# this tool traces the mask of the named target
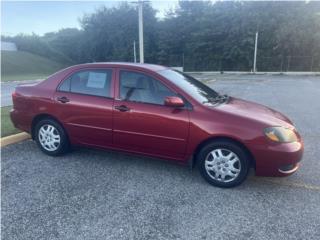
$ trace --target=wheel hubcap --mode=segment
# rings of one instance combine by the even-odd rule
[[[57,150],[60,144],[60,135],[58,131],[54,126],[47,124],[45,125],[43,125],[39,130],[38,136],[39,140],[40,143],[43,148],[48,151],[53,151]]]
[[[230,182],[236,179],[238,176],[241,170],[241,163],[238,156],[233,152],[227,149],[219,149],[221,148],[211,151],[207,156],[205,162],[205,167],[206,171],[211,178],[218,181],[223,182]]]

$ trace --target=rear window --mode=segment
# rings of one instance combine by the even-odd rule
[[[58,90],[60,91],[76,93],[96,96],[111,97],[111,89],[112,70],[85,70],[87,71],[82,71],[75,73],[68,78],[64,80],[64,82],[60,85]]]

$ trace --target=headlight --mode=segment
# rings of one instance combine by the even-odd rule
[[[298,140],[297,136],[293,130],[283,127],[269,127],[264,130],[264,133],[267,138],[272,141],[282,143],[287,143],[294,142],[298,141]]]

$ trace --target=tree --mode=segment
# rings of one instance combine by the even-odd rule
[[[184,66],[186,70],[192,71],[215,70],[239,70],[248,71],[252,69],[254,48],[255,32],[259,31],[258,54],[258,70],[271,71],[279,71],[282,65],[290,66],[290,70],[300,70],[309,71],[313,65],[313,70],[320,70],[320,2],[288,2],[238,1],[232,2],[216,1],[179,1],[178,7],[168,12],[163,19],[156,19],[156,12],[149,3],[144,4],[144,37],[145,61],[149,63],[158,63],[171,66]],[[29,36],[21,35],[11,38],[17,44],[20,49],[51,58],[77,63],[99,61],[133,61],[133,41],[138,42],[138,14],[136,5],[123,2],[117,6],[110,8],[102,7],[91,14],[81,17],[81,29],[63,29],[57,32],[48,33],[41,37],[34,35]]]
[[[110,8],[103,7],[93,14],[84,16],[81,21],[81,24],[84,32],[83,35],[86,40],[83,47],[89,52],[83,56],[91,61],[133,61],[133,42],[138,40],[138,15],[136,7],[125,2],[116,7]],[[145,3],[144,10],[144,27],[145,57],[148,62],[156,61],[155,52],[157,51],[156,36],[156,32],[157,20],[155,16],[155,10],[149,5]]]

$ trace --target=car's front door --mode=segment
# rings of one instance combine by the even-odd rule
[[[117,75],[118,93],[115,93],[117,97],[114,104],[113,143],[115,147],[127,150],[176,159],[182,159],[185,153],[189,131],[189,110],[186,108],[173,108],[164,105],[164,100],[166,96],[174,96],[176,94],[161,82],[153,77],[142,72],[120,69]]]
[[[110,147],[112,144],[112,116],[114,99],[113,98],[113,73],[112,69],[86,69],[74,73],[60,84],[55,94],[54,99],[57,105],[56,110],[59,117],[66,129],[73,144],[82,144],[101,147]]]

